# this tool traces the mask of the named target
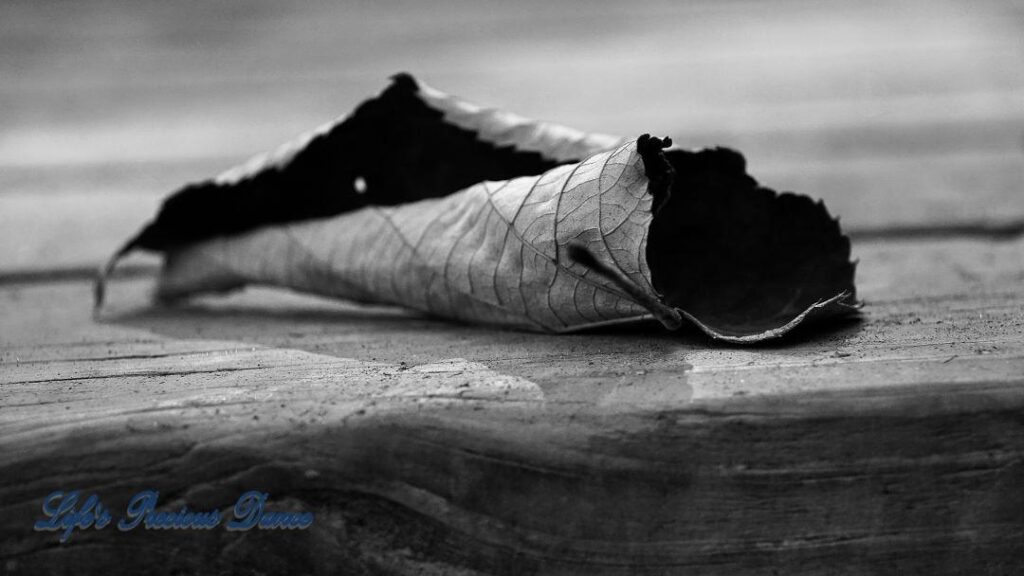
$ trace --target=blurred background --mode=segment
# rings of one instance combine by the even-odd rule
[[[731,145],[747,155],[750,172],[767,186],[819,196],[856,237],[943,232],[948,229],[1007,230],[1024,223],[1024,4],[1021,0],[886,2],[704,0],[637,2],[529,0],[525,1],[355,2],[44,0],[3,0],[0,13],[0,272],[91,268],[152,215],[164,195],[187,182],[205,178],[353,109],[360,101],[382,90],[391,74],[405,70],[437,88],[475,102],[582,129],[624,135],[669,135],[685,147]]]

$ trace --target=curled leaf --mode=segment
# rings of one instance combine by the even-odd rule
[[[675,149],[664,154],[675,171],[670,195],[654,216],[645,253],[652,272],[652,284],[663,297],[666,304],[679,310],[709,335],[734,342],[757,341],[786,333],[809,316],[845,315],[859,307],[855,297],[854,277],[855,265],[850,260],[850,242],[821,202],[802,195],[781,193],[762,187],[746,173],[744,157],[731,150],[719,148],[692,152]]]
[[[252,283],[274,284],[334,297],[407,306],[436,316],[543,331],[565,331],[658,314],[673,319],[677,328],[679,315],[660,303],[651,285],[644,250],[652,200],[637,143],[630,143],[612,151],[598,154],[579,164],[565,165],[536,176],[479,184],[447,197],[393,207],[373,207],[327,219],[263,229],[239,236],[213,240],[172,255],[158,290],[163,298],[178,298],[198,292]],[[621,275],[630,287],[648,296],[657,307],[647,310],[612,279],[568,258],[569,246],[576,246]],[[653,149],[658,144],[646,138],[638,144]]]
[[[154,249],[167,255],[156,293],[165,301],[261,283],[360,301],[401,305],[441,317],[534,330],[561,332],[652,318],[674,331],[686,318],[712,337],[744,343],[782,335],[809,317],[849,313],[856,305],[848,241],[821,204],[793,194],[776,194],[747,175],[742,155],[724,148],[694,152],[665,148],[670,141],[644,136],[629,142],[529,121],[501,111],[480,109],[400,76],[386,92],[305,145],[231,172],[208,184],[208,195],[220,195],[225,214],[251,194],[283,205],[308,202],[290,212],[261,209],[195,230],[166,204],[157,219],[112,259],[133,248]],[[407,103],[390,111],[416,109],[422,117],[373,116],[369,111],[398,93]],[[340,192],[346,199],[309,203],[339,193],[332,185],[354,176],[363,179],[364,195],[350,184]],[[295,188],[274,180],[289,171],[293,182],[313,188],[289,199]],[[191,209],[202,210],[204,194],[177,194]],[[315,148],[324,159],[319,163],[302,160]],[[374,133],[373,123],[380,123],[383,136]]]
[[[168,196],[155,218],[115,253],[103,266],[94,290],[97,309],[105,298],[105,280],[122,257],[136,249],[164,252],[202,240],[245,232],[263,226],[326,217],[371,205],[394,205],[426,198],[441,197],[486,179],[499,180],[525,175],[534,175],[564,163],[577,161],[620,144],[623,139],[601,134],[587,134],[564,126],[535,121],[500,110],[483,108],[425,85],[408,74],[400,72],[382,94],[359,105],[352,114],[308,132],[272,152],[260,155],[207,181],[191,184]]]
[[[361,104],[351,115],[305,134],[268,154],[259,155],[213,179],[184,187],[165,200],[156,218],[126,245],[125,251],[137,248],[160,251],[209,238],[243,232],[260,226],[331,216],[370,205],[392,205],[446,195],[486,179],[501,180],[523,175],[534,175],[564,163],[577,161],[621,143],[621,139],[602,135],[591,135],[553,124],[535,122],[498,110],[481,108],[420,83],[405,73],[396,75],[384,93]]]

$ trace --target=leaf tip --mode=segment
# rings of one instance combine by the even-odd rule
[[[118,262],[126,255],[138,247],[141,235],[137,235],[127,242],[118,250],[103,264],[98,268],[93,287],[93,318],[98,317],[105,301],[107,280],[112,274]]]
[[[419,89],[419,84],[412,74],[402,71],[390,76],[393,88],[394,87],[415,91]]]

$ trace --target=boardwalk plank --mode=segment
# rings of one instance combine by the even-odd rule
[[[759,571],[769,566],[799,575],[831,570],[867,574],[881,569],[992,572],[1020,563],[1024,516],[1016,504],[1024,474],[1024,294],[1020,293],[1024,242],[956,241],[861,242],[863,296],[869,301],[863,321],[801,334],[785,345],[737,348],[715,346],[695,333],[651,335],[641,329],[555,337],[459,326],[392,310],[330,302],[271,290],[254,290],[172,311],[148,308],[145,279],[116,282],[114,307],[99,324],[88,315],[88,284],[77,282],[7,285],[0,292],[3,314],[0,399],[1,554],[22,569],[41,564],[56,570],[82,561],[85,551],[100,561],[134,550],[170,569],[213,570],[258,552],[263,563],[334,570],[499,570],[505,562],[549,572],[569,569],[600,573],[655,572],[665,569]],[[52,547],[56,535],[29,533],[44,494],[69,485],[98,493],[115,509],[140,488],[158,488],[170,505],[227,509],[244,489],[267,490],[279,505],[317,512],[314,530],[289,534],[76,532],[77,546]]]

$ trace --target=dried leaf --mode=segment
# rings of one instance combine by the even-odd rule
[[[207,242],[172,256],[159,288],[164,298],[175,298],[201,291],[258,282],[354,300],[402,305],[438,316],[545,331],[562,331],[644,316],[649,312],[609,279],[567,258],[568,246],[579,245],[627,279],[630,284],[656,302],[643,253],[651,212],[644,166],[632,142],[613,151],[599,154],[580,164],[561,166],[542,175],[499,182],[485,182],[444,198],[385,208],[373,207],[328,219],[269,228],[239,236]]]
[[[675,308],[713,337],[739,342],[756,341],[784,334],[811,315],[819,317],[849,314],[861,306],[856,302],[854,280],[855,264],[850,261],[850,242],[820,201],[815,202],[807,196],[776,192],[759,186],[746,172],[744,157],[731,150],[719,148],[693,152],[671,149],[664,155],[675,170],[671,193],[652,220],[646,254],[655,287],[667,305]]]
[[[331,216],[370,205],[391,205],[446,195],[486,179],[501,180],[523,175],[535,175],[565,162],[575,162],[622,143],[621,138],[587,134],[556,125],[534,122],[505,112],[480,108],[417,82],[409,74],[398,74],[382,94],[361,104],[351,115],[312,131],[268,154],[260,155],[212,179],[184,187],[166,200],[156,218],[123,248],[124,253],[137,248],[160,251],[217,236],[235,234],[266,225]]]
[[[292,208],[292,213],[236,219],[226,225],[213,220],[201,235],[189,231],[185,211],[171,219],[167,203],[156,220],[112,259],[135,247],[154,249],[167,255],[157,294],[167,300],[254,284],[268,284],[366,302],[397,304],[442,317],[557,333],[653,317],[672,330],[686,318],[713,337],[743,343],[782,335],[808,317],[849,313],[856,306],[848,242],[820,202],[762,188],[747,174],[742,156],[730,150],[661,150],[668,142],[645,136],[565,166],[558,162],[610,147],[618,138],[593,136],[470,105],[400,76],[389,90],[328,131],[316,155],[330,160],[304,162],[317,137],[304,147],[223,175],[215,182],[225,211],[252,195],[285,204],[327,197],[335,193],[324,174],[366,174],[367,195],[353,200],[351,186],[340,191],[347,198],[326,209]],[[433,120],[385,119],[365,111],[403,85]],[[289,201],[293,190],[265,175],[291,171],[292,180],[318,189]],[[373,135],[372,122],[382,122],[385,134],[405,135],[406,143]],[[501,181],[485,181],[450,195],[467,180],[503,180],[539,168],[535,175]],[[190,210],[204,209],[198,192],[188,199]],[[350,127],[368,122],[358,138],[349,139]],[[429,129],[402,131],[402,124]],[[96,298],[102,301],[102,280]]]

